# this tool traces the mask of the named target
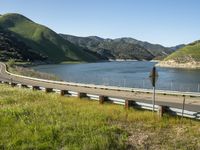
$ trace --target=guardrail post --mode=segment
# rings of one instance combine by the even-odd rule
[[[53,91],[53,88],[45,88],[45,93],[48,93]]]
[[[129,100],[125,100],[125,109],[128,109],[129,107],[129,103],[130,101]]]
[[[63,96],[66,94],[70,94],[68,92],[68,90],[60,90],[60,95]]]
[[[20,83],[19,86],[19,88],[27,88],[27,85],[23,84]]]
[[[129,107],[134,105],[135,103],[135,101],[131,100],[125,100],[125,109],[129,109]]]
[[[160,106],[162,105],[158,106],[157,115],[160,117],[162,117],[165,111],[166,107],[167,106]]]
[[[86,93],[78,92],[77,97],[81,99],[82,98],[87,97],[87,94]]]
[[[17,85],[17,83],[9,82],[9,86],[10,84],[12,88],[13,87]]]
[[[31,89],[34,90],[39,90],[39,86],[31,86]]]
[[[103,104],[104,102],[108,100],[108,97],[104,96],[100,95],[102,96],[99,96],[99,104]]]
[[[182,118],[183,118],[185,106],[185,99],[186,99],[184,94],[183,99],[182,112]]]
[[[9,82],[7,81],[2,81],[3,84],[9,84]]]

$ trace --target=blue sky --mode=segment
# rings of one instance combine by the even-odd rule
[[[89,36],[94,35],[107,38],[132,37],[144,41],[148,41],[152,43],[158,43],[167,46],[172,46],[183,43],[188,43],[200,39],[200,18],[199,20],[200,12],[200,0],[0,0],[0,14],[10,13],[11,12],[20,13],[28,17],[36,22],[47,26],[59,33],[70,34],[80,36]]]

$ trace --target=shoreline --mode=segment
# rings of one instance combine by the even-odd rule
[[[164,62],[160,62],[156,64],[157,67],[172,68],[187,69],[200,69],[200,63],[193,62],[183,63],[178,63],[174,61],[162,61]]]
[[[119,59],[113,60],[115,59],[109,59],[111,60],[102,61],[92,62],[76,61],[66,61],[55,63],[57,62],[16,62],[16,64],[15,65],[23,67],[30,67],[42,65],[54,65],[69,64],[80,64],[93,63],[97,63],[112,62],[141,62],[139,61],[144,62],[161,62],[158,60],[140,60],[124,59]],[[6,63],[8,62],[3,62]]]

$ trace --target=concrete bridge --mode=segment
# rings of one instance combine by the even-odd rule
[[[87,84],[83,84],[67,82],[56,81],[40,79],[13,74],[7,71],[7,67],[4,63],[0,63],[0,80],[2,83],[6,83],[14,86],[18,84],[21,87],[30,87],[33,89],[45,89],[46,92],[60,91],[61,95],[69,94],[73,95],[73,91],[80,98],[85,97],[89,97],[89,95],[93,95],[93,97],[98,97],[99,102],[102,103],[110,98],[110,101],[118,99],[118,104],[122,103],[127,107],[131,106],[137,104],[135,103],[146,104],[151,110],[152,96],[152,90],[147,89],[129,88],[118,87],[110,86],[106,86]],[[200,115],[200,93],[188,92],[166,91],[158,90],[156,96],[156,106],[162,106],[170,108],[181,109],[183,108],[183,100],[185,97],[185,104],[184,108],[186,111],[190,111],[196,114]]]

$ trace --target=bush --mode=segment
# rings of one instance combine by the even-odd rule
[[[13,59],[9,59],[7,63],[7,64],[9,67],[13,67],[15,64],[15,60]]]

